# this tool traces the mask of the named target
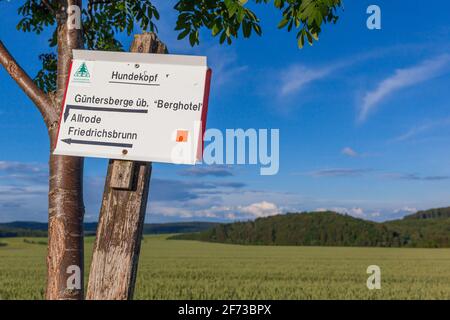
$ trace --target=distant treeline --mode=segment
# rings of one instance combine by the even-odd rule
[[[0,238],[22,237],[47,237],[47,231],[39,230],[35,230],[16,228],[5,228],[0,226]]]
[[[0,238],[13,237],[47,237],[47,232],[48,224],[46,223],[30,222],[13,222],[7,223],[0,224]],[[218,223],[200,222],[179,222],[175,223],[170,223],[148,224],[144,224],[144,234],[180,233],[199,232],[215,227]],[[85,223],[84,226],[85,235],[95,235],[97,223]]]
[[[418,211],[417,213],[410,215],[404,217],[404,219],[441,219],[450,218],[450,207],[445,207],[443,208],[438,208],[421,211]]]
[[[175,239],[195,240],[236,244],[261,245],[297,245],[320,246],[362,246],[385,247],[450,247],[450,208],[442,208],[418,212],[402,219],[381,223],[372,222],[333,212],[315,212],[291,213],[263,218],[252,221],[218,225],[211,229],[202,232],[177,235],[170,238]]]

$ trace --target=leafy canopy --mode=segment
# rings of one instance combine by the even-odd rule
[[[247,0],[179,0],[173,8],[179,13],[175,28],[179,32],[178,39],[188,38],[191,46],[199,45],[200,41],[200,29],[209,29],[213,37],[217,37],[222,45],[225,41],[229,44],[240,35],[247,39],[253,34],[262,35],[260,20],[250,8]],[[117,36],[121,33],[132,34],[137,24],[142,31],[158,32],[155,23],[161,16],[151,0],[87,0],[81,11],[82,29],[85,48],[92,50],[122,51],[123,47]],[[311,46],[318,38],[323,24],[336,22],[338,18],[337,11],[342,5],[342,0],[273,0],[273,6],[281,12],[281,19],[278,24],[278,28],[284,28],[290,31],[295,30],[298,45],[301,49],[307,41]],[[18,30],[39,34],[46,28],[53,27],[54,31],[48,45],[52,48],[57,45],[57,22],[65,18],[61,0],[27,0],[18,10],[21,19],[17,25]],[[56,81],[56,57],[54,53],[39,55],[42,66],[35,79],[38,86],[48,92],[55,90]],[[252,4],[269,4],[272,0],[252,0]]]

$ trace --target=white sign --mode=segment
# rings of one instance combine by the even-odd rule
[[[193,164],[202,157],[204,135],[211,72],[207,65],[206,57],[156,54],[125,53],[79,50],[74,50],[72,66],[62,109],[58,135],[55,148],[53,153],[57,155],[70,155],[130,160]]]

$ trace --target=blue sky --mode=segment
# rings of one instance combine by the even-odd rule
[[[281,15],[271,6],[254,6],[255,11],[262,20],[263,36],[237,40],[230,46],[222,46],[204,30],[201,36],[201,45],[192,49],[186,41],[176,41],[174,1],[155,1],[160,11],[159,36],[167,45],[171,53],[205,55],[214,71],[207,127],[223,130],[230,128],[280,129],[280,170],[276,176],[261,176],[257,165],[240,165],[217,167],[203,166],[195,167],[154,164],[147,217],[148,222],[170,221],[250,219],[288,211],[331,209],[368,219],[381,220],[397,218],[416,210],[450,205],[450,89],[450,40],[449,1],[438,1],[425,5],[420,1],[383,1],[347,0],[338,23],[325,28],[318,42],[301,50],[297,48],[294,34],[276,28]],[[49,144],[45,128],[38,112],[2,67],[0,73],[0,221],[25,220],[45,221],[47,217],[47,164]],[[39,36],[16,31],[15,26],[19,20],[16,10],[21,1],[1,1],[0,5],[1,19],[0,38],[22,66],[32,76],[39,70],[38,55],[47,51],[48,32]],[[86,158],[85,171],[86,221],[93,221],[97,218],[106,169],[106,160]],[[366,8],[371,4],[379,4],[382,14],[382,30],[366,29]],[[131,37],[121,36],[125,48],[131,43]]]

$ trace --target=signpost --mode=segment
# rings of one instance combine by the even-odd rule
[[[202,157],[202,139],[206,117],[210,76],[207,65],[206,57],[93,51],[74,50],[72,66],[68,86],[64,100],[61,120],[54,154],[63,155],[98,157],[113,159],[193,164]]]
[[[167,55],[167,47],[152,33],[136,35],[130,50],[134,53],[100,52],[74,50],[74,58],[61,114],[60,124],[54,154],[110,158],[90,271],[86,299],[131,299],[133,295],[138,263],[151,174],[151,161],[174,163],[193,164],[202,157],[203,141],[207,111],[211,71],[207,68],[206,57]]]

